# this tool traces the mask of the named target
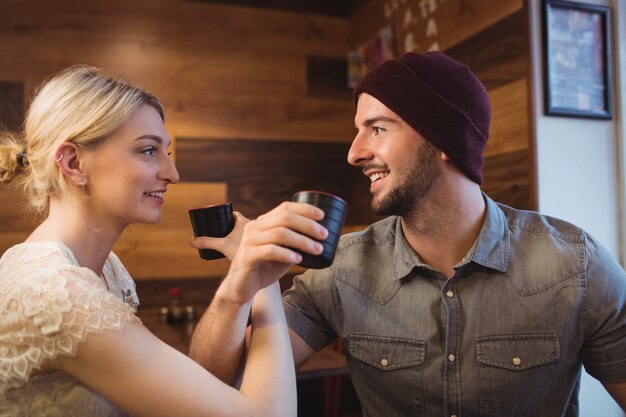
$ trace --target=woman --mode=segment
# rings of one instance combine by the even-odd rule
[[[27,115],[23,140],[6,138],[0,142],[0,182],[21,178],[33,209],[46,217],[25,241],[9,249],[0,260],[0,415],[112,416],[129,414],[135,416],[238,416],[247,415],[284,416],[296,414],[295,378],[291,353],[277,281],[291,265],[300,262],[300,255],[286,247],[297,248],[317,255],[322,249],[313,239],[324,238],[325,231],[315,222],[324,215],[313,206],[286,203],[244,226],[241,220],[237,228],[244,236],[220,289],[234,305],[251,304],[252,338],[245,371],[239,391],[224,384],[187,357],[160,341],[141,324],[134,311],[138,303],[133,280],[111,249],[126,226],[133,223],[154,223],[160,220],[165,191],[180,178],[167,150],[171,142],[164,128],[162,106],[154,96],[138,88],[112,78],[94,68],[82,66],[67,69],[47,81],[38,92]]]

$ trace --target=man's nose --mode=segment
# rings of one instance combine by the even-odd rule
[[[358,132],[353,140],[347,156],[348,163],[354,166],[358,166],[374,158],[367,140],[366,140],[364,132]]]

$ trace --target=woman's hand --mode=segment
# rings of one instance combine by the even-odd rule
[[[221,289],[227,291],[233,301],[243,304],[249,301],[259,289],[264,288],[281,278],[288,271],[290,267],[300,262],[302,257],[295,249],[314,255],[322,254],[323,246],[316,240],[324,240],[329,232],[317,222],[322,219],[324,215],[323,211],[309,204],[289,202],[284,202],[276,208],[245,225],[240,245],[234,256],[230,270],[223,284]]]
[[[189,241],[189,245],[197,249],[213,249],[218,251],[225,255],[228,260],[232,261],[239,246],[243,233],[244,227],[250,220],[248,219],[239,212],[235,211],[233,213],[235,220],[234,229],[226,237],[220,238],[203,236],[194,238]]]

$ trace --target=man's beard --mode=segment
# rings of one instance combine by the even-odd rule
[[[437,158],[440,151],[435,147],[429,143],[425,143],[418,152],[415,164],[413,168],[402,183],[392,189],[377,204],[373,199],[371,205],[373,211],[376,215],[383,216],[397,215],[398,216],[406,216],[412,213],[417,207],[420,201],[430,193],[435,183],[440,175],[440,169],[437,164]]]

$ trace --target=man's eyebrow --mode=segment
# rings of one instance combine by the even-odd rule
[[[154,140],[158,142],[159,144],[163,144],[164,143],[164,139],[158,135],[146,134],[138,137],[134,140],[149,139]],[[171,142],[168,141],[167,145],[166,143],[166,147],[169,147],[171,143]]]
[[[375,124],[382,122],[395,124],[399,124],[399,122],[395,119],[383,116],[379,116],[369,119],[368,119],[363,122],[363,126],[368,127],[370,127]]]

